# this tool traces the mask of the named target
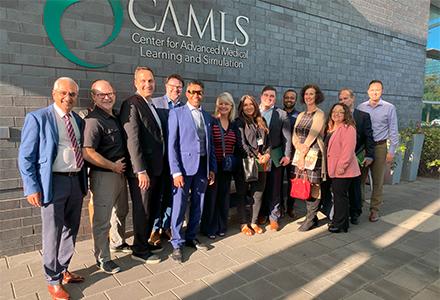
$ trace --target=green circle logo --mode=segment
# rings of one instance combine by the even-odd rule
[[[109,65],[110,64],[100,65],[93,65],[83,61],[74,55],[66,45],[62,37],[60,27],[60,23],[63,12],[71,5],[82,0],[47,0],[44,11],[44,24],[48,37],[56,49],[67,59],[81,66],[92,68],[101,68]],[[108,0],[112,8],[114,15],[115,23],[113,31],[108,40],[97,48],[103,47],[111,42],[118,34],[122,26],[123,16],[123,12],[121,0]]]

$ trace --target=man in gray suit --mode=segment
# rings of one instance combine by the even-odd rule
[[[154,245],[161,245],[161,240],[160,229],[162,229],[162,234],[166,236],[166,238],[171,239],[171,230],[170,226],[172,206],[171,185],[171,177],[168,163],[165,164],[165,169],[162,175],[161,201],[159,203],[150,238],[150,242]],[[167,126],[168,115],[170,110],[179,107],[183,105],[180,100],[184,84],[183,78],[177,74],[172,74],[167,77],[165,85],[166,93],[163,97],[152,98],[152,102],[160,115],[164,118],[166,126]]]

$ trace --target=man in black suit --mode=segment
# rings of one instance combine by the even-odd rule
[[[339,92],[338,96],[339,102],[348,106],[352,113],[356,123],[357,138],[356,149],[355,148],[356,154],[364,150],[365,158],[362,162],[362,166],[366,166],[370,165],[374,158],[374,146],[373,133],[371,125],[370,115],[369,114],[354,108],[354,95],[352,90],[348,89],[344,89]],[[351,182],[349,189],[350,217],[350,222],[356,226],[359,222],[359,217],[362,212],[361,181],[361,176],[359,176],[354,178]]]
[[[280,217],[280,195],[282,174],[282,170],[281,166],[285,166],[289,164],[292,150],[292,146],[290,124],[286,111],[274,106],[276,99],[276,89],[271,86],[266,86],[263,90],[260,99],[260,111],[268,126],[269,130],[269,136],[272,148],[271,154],[272,162],[271,171],[267,173],[266,186],[265,192],[263,198],[263,204],[260,212],[259,223],[264,224],[267,220],[267,216],[269,216],[270,226],[270,230],[278,230],[278,220]],[[274,162],[274,159],[279,159],[279,162]],[[277,156],[277,152],[282,154]]]
[[[160,196],[161,178],[163,169],[165,149],[164,140],[164,125],[158,113],[151,103],[151,96],[155,89],[154,73],[147,67],[138,67],[135,72],[134,81],[137,90],[134,95],[124,101],[121,107],[121,122],[127,137],[127,147],[132,165],[128,164],[127,173],[132,202],[133,220],[134,240],[132,248],[132,259],[149,264],[159,263],[160,259],[155,253],[161,252],[164,247],[152,245],[148,243]]]

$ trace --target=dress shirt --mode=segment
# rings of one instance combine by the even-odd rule
[[[167,96],[169,95],[165,95],[167,99],[168,105],[170,110],[178,106],[180,102],[180,99],[178,100],[176,104],[174,104],[174,102]]]
[[[265,112],[261,106],[260,104],[260,111],[262,115],[262,116],[266,121],[267,125],[270,126],[270,124],[274,108],[274,106],[273,106],[267,110]]]
[[[373,132],[373,137],[375,142],[390,139],[390,145],[387,153],[394,153],[398,143],[398,126],[397,119],[396,110],[395,106],[388,102],[381,99],[376,107],[371,106],[370,101],[363,102],[356,108],[362,111],[369,113],[371,120]]]
[[[52,166],[52,172],[78,172],[82,169],[76,165],[76,160],[74,155],[74,151],[72,148],[70,139],[67,134],[66,123],[65,125],[64,117],[66,113],[59,108],[56,104],[54,104],[55,116],[57,124],[58,132],[58,146],[57,155],[55,160]],[[70,122],[74,130],[78,145],[81,147],[80,138],[80,131],[78,127],[75,119],[71,113],[69,113],[70,117]]]

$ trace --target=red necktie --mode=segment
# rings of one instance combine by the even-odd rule
[[[70,116],[69,114],[65,114],[64,118],[67,131],[68,138],[70,139],[71,146],[73,149],[77,167],[82,168],[84,165],[84,161],[78,144],[76,139],[74,130],[69,118]]]

